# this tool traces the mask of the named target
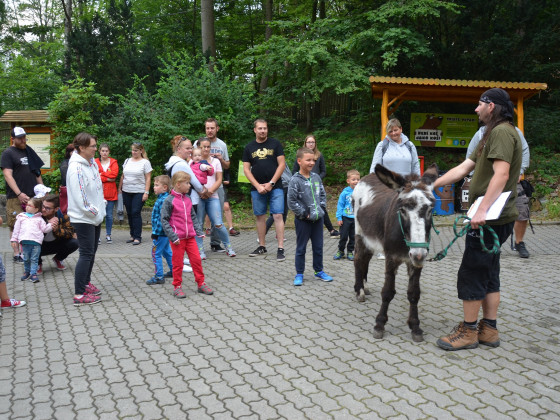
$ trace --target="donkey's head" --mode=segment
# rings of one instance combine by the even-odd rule
[[[433,194],[433,184],[438,176],[437,165],[433,164],[424,173],[422,177],[412,174],[404,177],[387,169],[383,166],[378,164],[375,168],[375,173],[381,182],[398,193],[396,214],[390,216],[397,218],[404,237],[404,241],[409,248],[409,256],[413,266],[422,267],[428,253],[430,237],[430,230],[432,226],[432,214],[435,201]]]

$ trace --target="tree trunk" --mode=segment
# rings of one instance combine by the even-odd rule
[[[263,0],[263,7],[265,14],[265,41],[269,40],[272,34],[272,29],[269,23],[272,21],[273,15],[273,0]],[[263,75],[260,82],[259,91],[260,94],[264,94],[268,86],[268,76]]]
[[[71,63],[70,40],[70,36],[72,32],[72,19],[73,9],[72,0],[61,0],[62,5],[64,14],[64,38],[65,53],[64,64],[64,72],[68,77],[71,73]]]
[[[213,71],[215,57],[216,57],[215,35],[214,26],[214,4],[213,0],[201,0],[201,24],[202,46],[202,51],[207,60],[208,60],[210,71]]]

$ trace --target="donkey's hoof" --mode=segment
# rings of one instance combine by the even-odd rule
[[[364,291],[365,295],[371,295],[371,293],[369,289],[370,288],[365,287],[367,288],[364,288]]]
[[[412,333],[412,338],[414,342],[423,342],[424,340],[423,335],[422,333],[418,334]]]
[[[365,302],[365,294],[363,290],[363,289],[358,293],[357,293],[356,297],[358,302]]]
[[[373,333],[373,337],[376,339],[382,339],[384,335],[384,330],[378,330],[374,328]]]

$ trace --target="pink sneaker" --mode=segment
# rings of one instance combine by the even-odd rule
[[[25,301],[21,301],[14,299],[8,299],[6,300],[2,300],[0,306],[0,307],[4,308],[9,307],[19,307],[27,305]]]
[[[85,294],[80,298],[74,297],[73,302],[74,300],[74,306],[80,306],[88,304],[95,304],[101,302],[101,297],[92,295]]]
[[[96,287],[91,283],[90,282],[87,286],[86,284],[85,293],[85,294],[94,296],[98,296],[101,295],[102,292]]]
[[[68,269],[67,268],[63,263],[62,261],[58,260],[55,258],[52,259],[55,264],[56,264],[56,268],[61,271],[64,270]]]

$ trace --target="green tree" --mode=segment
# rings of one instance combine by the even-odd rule
[[[48,106],[48,110],[51,123],[53,123],[53,132],[54,138],[51,148],[51,154],[56,161],[62,160],[64,155],[66,146],[73,141],[76,134],[85,131],[95,135],[99,133],[99,124],[102,112],[110,103],[108,98],[96,92],[94,82],[86,82],[81,78],[77,78],[69,81],[67,85],[63,85],[53,101]]]
[[[171,154],[169,142],[175,135],[182,134],[194,140],[204,135],[204,121],[210,117],[218,118],[220,126],[220,137],[224,138],[232,152],[244,145],[251,134],[252,122],[255,116],[255,106],[250,86],[241,79],[231,77],[226,63],[218,61],[213,73],[209,70],[206,60],[200,56],[193,58],[186,51],[169,55],[163,62],[162,75],[155,93],[151,94],[141,80],[137,79],[134,87],[124,95],[119,96],[116,108],[111,114],[106,116],[103,137],[110,142],[114,154],[121,159],[129,155],[131,142],[139,141],[143,143],[154,166],[161,169]]]

